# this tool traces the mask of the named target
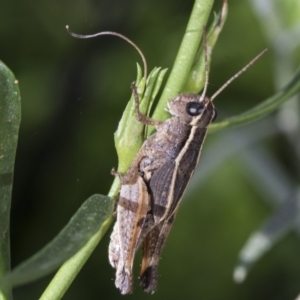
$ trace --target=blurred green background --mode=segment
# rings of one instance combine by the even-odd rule
[[[129,37],[144,51],[150,70],[155,66],[171,68],[193,5],[191,0],[171,1],[145,0],[25,1],[15,0],[2,2],[0,13],[0,59],[9,66],[19,80],[22,99],[22,119],[15,171],[11,231],[12,265],[15,266],[32,255],[52,239],[67,222],[84,200],[94,193],[107,194],[113,179],[109,171],[117,165],[113,134],[130,95],[130,84],[136,77],[136,62],[140,60],[137,53],[125,42],[110,35],[90,40],[76,40],[64,30],[67,23],[75,33],[90,34],[105,30],[117,31]],[[292,139],[278,112],[267,119],[235,130],[228,130],[209,135],[204,146],[199,168],[183,201],[176,221],[164,250],[160,264],[158,289],[151,299],[286,299],[294,299],[300,291],[300,244],[299,233],[291,232],[254,266],[244,284],[238,285],[233,282],[232,275],[239,251],[251,233],[262,225],[272,214],[277,205],[299,179],[299,141],[296,133]],[[269,48],[269,52],[223,92],[215,101],[219,119],[241,113],[269,96],[291,78],[300,58],[299,40],[300,34],[300,8],[296,0],[272,1],[275,11],[267,17],[259,13],[253,1],[230,0],[228,18],[213,55],[210,76],[209,96],[264,48]],[[63,299],[118,299],[123,297],[114,286],[114,271],[108,263],[107,250],[110,231],[99,245]],[[50,280],[49,276],[40,281],[14,289],[15,299],[38,299]],[[282,43],[275,43],[276,34],[271,34],[278,22],[283,31],[292,28],[294,36]],[[135,291],[126,299],[146,299],[151,296],[143,293],[136,282]],[[222,1],[215,1],[215,11],[220,9]],[[254,171],[255,164],[261,167],[261,171]],[[134,270],[137,278],[139,261]],[[272,183],[265,183],[269,177]]]

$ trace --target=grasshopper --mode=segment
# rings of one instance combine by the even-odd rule
[[[230,79],[210,98],[205,96],[208,84],[208,72],[206,46],[204,46],[206,71],[206,80],[202,94],[180,94],[168,103],[168,110],[172,117],[163,122],[148,117],[142,114],[139,109],[139,98],[134,82],[131,87],[134,95],[136,115],[137,120],[146,125],[156,126],[156,132],[145,141],[125,176],[118,175],[122,183],[117,211],[117,220],[111,238],[109,249],[110,262],[116,270],[116,285],[123,295],[132,292],[132,267],[135,254],[139,247],[143,244],[143,255],[139,281],[146,292],[154,292],[157,285],[157,269],[162,249],[174,221],[181,199],[198,162],[209,124],[214,121],[217,115],[213,100],[221,91],[259,58],[265,51],[257,56],[240,71]]]
[[[176,216],[181,199],[198,163],[201,151],[206,135],[208,126],[215,120],[217,114],[213,101],[220,92],[239,76],[264,54],[267,50],[263,51],[232,77],[210,98],[206,96],[208,84],[208,67],[206,34],[204,29],[203,39],[205,66],[205,83],[201,95],[195,94],[180,94],[170,101],[167,108],[171,117],[164,121],[156,120],[142,114],[139,108],[139,96],[135,84],[131,85],[135,103],[136,119],[144,124],[156,127],[156,132],[145,140],[125,176],[113,170],[112,174],[119,177],[121,185],[116,213],[117,219],[110,238],[109,251],[109,262],[116,270],[115,286],[124,294],[132,293],[133,287],[133,277],[132,270],[135,256],[138,249],[142,246],[143,254],[140,275],[140,282],[145,292],[155,292],[157,284],[157,269],[162,250]],[[70,34],[77,38],[89,38],[101,35],[115,35],[125,40],[132,45],[140,54],[144,63],[145,79],[147,67],[145,57],[139,48],[128,38],[118,33],[112,32],[101,32],[94,35],[79,35],[72,32],[67,28]]]

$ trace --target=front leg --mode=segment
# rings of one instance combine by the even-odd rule
[[[123,175],[119,172],[115,170],[115,169],[114,167],[111,171],[111,175],[112,175],[119,178],[120,182],[124,181],[123,180]]]
[[[131,87],[134,97],[135,104],[136,118],[137,120],[146,125],[154,126],[156,127],[162,124],[164,122],[162,121],[156,120],[149,117],[141,113],[139,107],[140,102],[136,86],[134,81],[131,85]]]

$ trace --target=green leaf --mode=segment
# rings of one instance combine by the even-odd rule
[[[274,95],[264,101],[251,109],[241,114],[210,125],[209,128],[210,132],[226,128],[233,127],[246,124],[247,123],[255,121],[269,114],[275,110],[283,103],[288,100],[294,95],[300,91],[300,66],[295,75],[287,85],[287,86],[282,89]]]
[[[268,251],[295,226],[299,217],[299,204],[300,196],[299,189],[296,189],[288,199],[286,199],[275,214],[271,217],[262,225],[260,229],[252,233],[240,251],[239,256],[238,263],[234,270],[233,279],[238,283],[242,283],[246,278],[251,267]]]
[[[167,69],[156,68],[155,67],[149,75],[147,81],[147,88],[141,102],[140,109],[142,111],[146,111],[145,115],[150,116],[152,106],[159,91],[162,84],[163,79],[167,71]],[[152,133],[153,127],[151,126],[145,126],[145,131],[143,140],[145,140],[150,134],[151,131]]]
[[[0,60],[0,276],[10,271],[10,247],[9,224],[10,214],[11,198],[13,179],[14,166],[16,150],[18,138],[19,127],[21,119],[21,107],[19,87],[12,72]],[[8,288],[7,290],[2,290],[2,295],[1,299],[11,299],[11,292]]]
[[[146,133],[145,125],[136,120],[134,101],[133,96],[132,96],[125,109],[122,117],[119,123],[118,128],[115,134],[115,144],[118,155],[118,159],[119,163],[118,167],[118,171],[123,174],[127,171],[136,154],[141,147],[145,139]],[[157,93],[157,83],[160,84],[166,71],[156,67],[148,76],[146,85],[144,77],[141,80],[141,73],[139,65],[138,68],[138,74],[136,84],[140,98],[140,109],[143,114],[147,114],[149,113],[155,97],[154,92]]]
[[[42,277],[48,274],[56,269],[81,249],[87,242],[111,216],[113,211],[114,203],[110,197],[96,194],[87,199],[72,218],[63,230],[48,244],[40,251],[29,259],[18,266],[10,273],[3,277],[0,281],[0,286],[13,286],[27,283]]]

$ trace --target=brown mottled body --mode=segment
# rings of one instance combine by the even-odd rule
[[[201,150],[207,131],[207,126],[216,118],[216,112],[212,102],[220,92],[245,71],[267,51],[263,51],[253,59],[243,68],[226,82],[210,99],[205,97],[208,84],[208,53],[205,27],[203,33],[203,41],[205,72],[205,81],[202,95],[184,94],[175,97],[168,105],[169,111],[172,117],[164,122],[154,120],[141,114],[139,110],[139,100],[136,87],[132,84],[136,108],[136,115],[138,120],[147,125],[154,125],[158,131],[146,140],[124,177],[118,174],[122,184],[120,192],[117,210],[117,220],[112,233],[109,248],[109,259],[111,264],[116,270],[116,278],[115,283],[123,295],[132,292],[133,286],[132,268],[136,252],[143,243],[143,257],[140,281],[145,291],[154,293],[157,283],[157,268],[162,249],[169,233],[176,215],[179,203],[198,162]],[[116,32],[101,32],[94,35],[81,35],[71,32],[67,25],[67,30],[75,38],[89,38],[101,35],[112,35],[117,36],[125,40],[133,46],[141,56],[144,63],[144,78],[147,79],[147,66],[145,58],[140,49],[128,38]],[[227,4],[224,0],[221,18],[226,16]],[[220,19],[218,26],[222,27],[221,24],[224,19]]]
[[[117,211],[117,221],[114,226],[113,232],[111,236],[111,241],[109,247],[109,259],[111,264],[116,270],[116,276],[115,285],[125,294],[132,292],[132,268],[135,255],[144,225],[149,205],[149,195],[145,183],[141,177],[137,176],[134,178],[136,182],[126,182],[128,178],[124,177],[122,187],[120,193]]]
[[[132,291],[132,267],[135,254],[139,247],[143,242],[143,257],[140,281],[145,291],[152,292],[156,289],[157,279],[157,267],[163,246],[171,228],[181,198],[198,162],[203,142],[207,131],[207,127],[212,121],[216,114],[215,109],[209,98],[192,94],[183,94],[176,97],[169,103],[169,112],[174,116],[164,122],[157,121],[142,115],[139,111],[139,99],[134,85],[133,90],[136,105],[137,119],[145,124],[156,126],[157,132],[147,139],[138,153],[125,176],[120,179],[122,183],[117,211],[117,220],[111,237],[110,250],[110,262],[116,269],[116,285],[124,295]]]
[[[169,110],[173,117],[167,120],[162,124],[157,127],[157,132],[152,136],[146,140],[140,152],[147,152],[147,161],[153,161],[153,164],[148,166],[148,172],[152,172],[148,182],[149,192],[153,201],[152,211],[154,220],[154,228],[148,235],[144,241],[143,252],[143,258],[140,281],[145,291],[150,292],[155,291],[157,282],[157,268],[162,249],[173,223],[178,206],[188,183],[198,162],[202,147],[206,134],[208,125],[212,122],[216,115],[215,107],[208,97],[204,98],[200,95],[188,94],[182,94],[173,99],[169,105]]]

